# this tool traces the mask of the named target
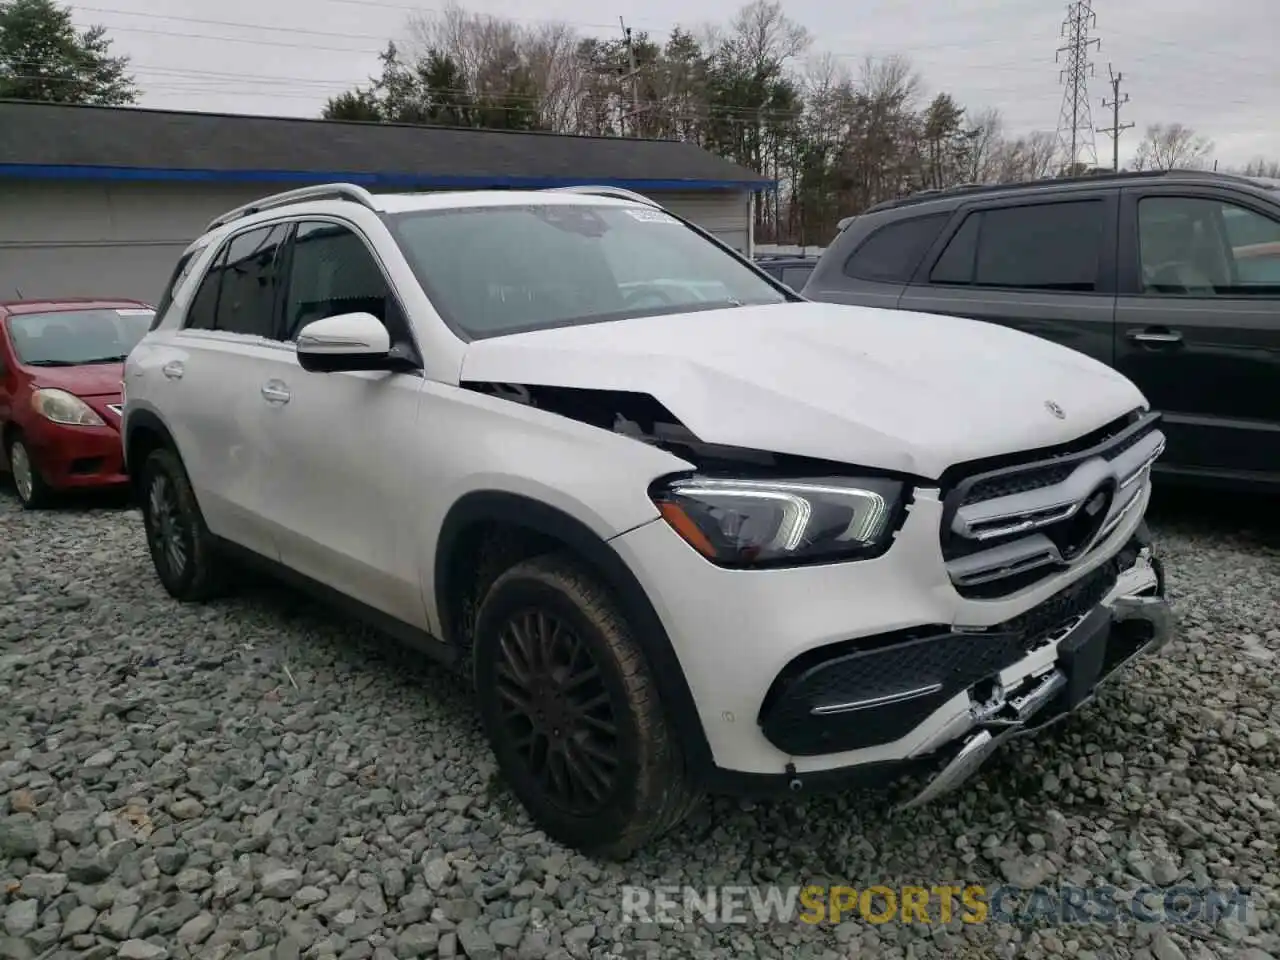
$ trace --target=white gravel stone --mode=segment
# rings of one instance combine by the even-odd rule
[[[1166,656],[1135,666],[1080,715],[1035,738],[1011,742],[969,786],[919,811],[892,817],[877,798],[844,793],[760,803],[713,799],[674,834],[623,865],[601,863],[551,844],[490,773],[493,766],[470,701],[453,676],[306,599],[266,584],[202,607],[177,604],[155,582],[137,512],[94,504],[28,514],[0,494],[0,956],[156,960],[396,960],[419,956],[555,960],[786,958],[1111,957],[1272,960],[1280,955],[1280,657],[1280,535],[1252,523],[1173,510],[1153,520],[1182,627]],[[1130,898],[1143,883],[1247,886],[1259,910],[1183,934],[1148,928],[1140,941],[1121,925],[1054,925],[1033,932],[989,924],[915,925],[624,925],[619,914],[623,884],[807,884],[818,878],[858,886],[894,882],[1116,884]]]

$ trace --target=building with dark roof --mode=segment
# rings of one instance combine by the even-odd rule
[[[647,194],[746,253],[752,252],[751,195],[774,186],[768,179],[686,142],[614,138],[121,108],[59,105],[0,100],[0,296],[123,296],[155,301],[181,249],[216,215],[260,196],[308,184],[340,181],[357,183],[372,191],[506,188],[528,189],[585,184],[609,184]]]

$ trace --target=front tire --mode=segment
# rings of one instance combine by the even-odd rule
[[[41,475],[20,435],[15,435],[10,439],[6,453],[12,480],[20,502],[26,510],[39,510],[49,505],[53,498],[53,492]]]
[[[144,462],[142,470],[142,513],[149,548],[158,577],[168,593],[179,601],[196,602],[210,599],[223,591],[225,583],[222,559],[218,554],[215,540],[205,524],[184,467],[175,452],[166,448],[153,450]]]
[[[495,580],[478,612],[474,637],[474,674],[482,722],[503,774],[539,827],[555,840],[585,852],[621,859],[682,821],[699,799],[690,786],[678,745],[664,713],[646,659],[608,591],[569,558],[548,556],[517,564]]]

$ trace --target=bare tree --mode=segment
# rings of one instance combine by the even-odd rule
[[[989,108],[969,114],[969,147],[967,161],[967,180],[974,183],[989,182],[994,179],[998,161],[998,150],[1001,140],[1003,122],[999,109]]]
[[[1242,171],[1244,175],[1249,176],[1276,178],[1280,178],[1280,160],[1268,160],[1259,156],[1248,163]]]
[[[1148,126],[1143,140],[1140,144],[1132,166],[1136,170],[1146,170],[1193,169],[1203,167],[1212,153],[1213,145],[1212,141],[1196,134],[1194,130],[1179,123],[1157,124]]]

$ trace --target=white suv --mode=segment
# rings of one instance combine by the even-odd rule
[[[1046,340],[978,321],[806,302],[717,240],[642,197],[612,188],[384,195],[335,184],[267,198],[222,216],[183,254],[152,330],[127,359],[124,443],[158,577],[178,600],[209,598],[236,565],[248,560],[322,593],[469,673],[499,767],[538,824],[559,841],[619,857],[678,822],[702,792],[800,792],[824,786],[923,782],[911,805],[957,785],[1005,738],[1034,730],[1087,701],[1102,677],[1169,634],[1163,579],[1143,526],[1152,466],[1165,441],[1139,390],[1104,365]]]

